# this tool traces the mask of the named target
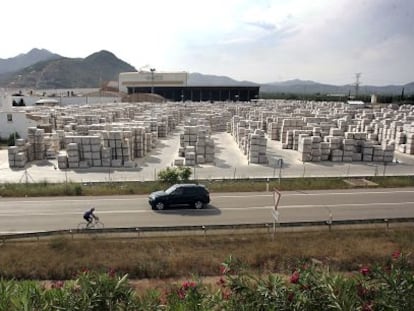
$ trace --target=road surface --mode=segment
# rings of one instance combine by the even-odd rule
[[[82,220],[82,213],[92,206],[96,208],[96,213],[105,224],[105,227],[128,227],[228,224],[259,223],[273,222],[272,211],[274,207],[273,193],[269,192],[255,192],[253,193],[211,193],[211,205],[202,210],[180,208],[162,211],[154,211],[150,209],[146,195],[136,196],[63,197],[21,198],[0,198],[0,233],[9,233],[69,229],[74,229]],[[283,192],[278,208],[280,216],[279,221],[286,222],[329,220],[330,216],[334,220],[379,218],[414,217],[414,188],[400,188],[398,189],[377,189],[306,191],[289,191]]]

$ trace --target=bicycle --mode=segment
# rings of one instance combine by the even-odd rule
[[[78,224],[77,228],[78,230],[95,229],[103,229],[104,227],[104,223],[100,221],[98,217],[97,217],[93,219],[91,223],[90,222],[88,226],[88,222],[84,221]]]

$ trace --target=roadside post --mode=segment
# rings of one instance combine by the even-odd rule
[[[274,239],[276,231],[276,224],[280,223],[279,222],[279,211],[277,210],[272,210],[273,224],[273,239]]]
[[[283,158],[281,158],[278,160],[279,166],[279,187],[281,183],[282,171],[283,165],[284,161],[283,163]]]
[[[327,222],[327,223],[329,227],[329,231],[331,231],[333,220],[333,216],[331,211],[329,209],[329,216]]]
[[[280,191],[276,188],[274,188],[273,195],[274,205],[274,209],[272,209],[273,225],[273,240],[275,235],[276,229],[276,224],[279,224],[279,217],[280,215],[278,209],[278,205],[280,201],[281,197],[281,195]]]

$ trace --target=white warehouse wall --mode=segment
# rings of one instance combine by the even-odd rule
[[[127,92],[127,87],[156,87],[187,86],[188,74],[187,72],[156,72],[141,71],[139,72],[125,72],[119,74],[119,90],[122,92]]]

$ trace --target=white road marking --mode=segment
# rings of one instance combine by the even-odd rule
[[[391,191],[383,190],[385,191],[353,192],[351,191],[345,192],[307,193],[282,193],[282,197],[299,196],[319,196],[342,195],[347,195],[351,194],[356,195],[370,195],[387,194],[410,193],[414,193],[414,190],[403,190]],[[77,203],[82,202],[86,206],[96,206],[98,201],[130,201],[147,200],[147,197],[133,198],[96,198],[83,197],[76,199],[57,199],[47,200],[47,202]],[[211,194],[211,198],[235,198],[258,197],[273,197],[273,191],[265,194],[251,194],[247,193],[242,195],[217,195]],[[12,201],[14,204],[25,203],[39,203],[44,202],[40,199],[36,200],[19,200],[15,198],[12,199],[8,198],[2,198],[0,201],[0,206],[3,202],[8,203]]]
[[[279,205],[278,209],[307,208],[315,208],[338,207],[368,206],[393,206],[408,205],[414,208],[414,202],[397,202],[393,203],[374,202],[370,203],[355,203],[333,204],[302,205]],[[177,212],[186,211],[190,213],[208,213],[210,212],[215,213],[217,209],[211,208],[197,210],[195,209],[174,209],[159,211],[155,211],[148,209],[138,210],[140,209],[122,210],[105,210],[99,211],[99,215],[106,214],[141,214],[145,213],[172,214],[177,214]],[[30,216],[73,215],[78,215],[83,216],[77,212],[66,212],[32,213],[26,211],[22,211],[19,213],[14,212],[12,213],[0,213],[0,217],[13,217]],[[231,211],[265,210],[274,209],[274,206],[265,206],[234,207],[216,208],[219,210],[228,212]]]

